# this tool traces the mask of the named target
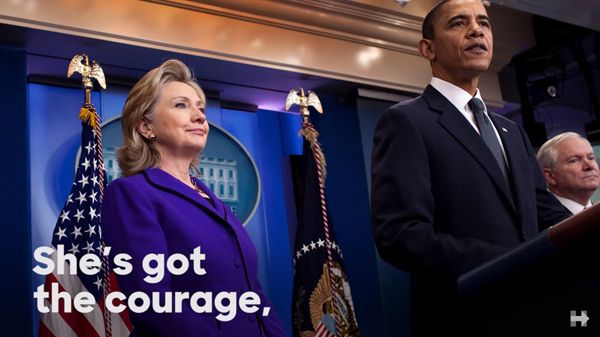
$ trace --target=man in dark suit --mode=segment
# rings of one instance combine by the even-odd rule
[[[536,236],[538,232],[570,215],[547,190],[535,157],[524,131],[512,121],[488,111],[482,101],[478,85],[479,75],[489,67],[493,52],[492,29],[485,7],[479,0],[450,0],[441,2],[426,17],[423,24],[423,38],[419,44],[420,53],[431,63],[433,78],[420,97],[394,105],[383,114],[375,130],[372,164],[372,218],[376,243],[380,254],[389,263],[411,274],[411,326],[414,336],[435,336],[449,333],[448,328],[455,329],[460,314],[454,294],[457,276]]]

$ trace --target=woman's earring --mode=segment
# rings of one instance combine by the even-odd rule
[[[148,140],[152,141],[156,139],[156,135],[154,133],[150,133],[147,138],[148,138]]]

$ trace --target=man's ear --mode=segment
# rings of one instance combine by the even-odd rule
[[[419,42],[418,47],[419,51],[424,58],[425,58],[431,62],[433,62],[435,58],[435,52],[433,46],[432,40],[428,39],[421,39]]]
[[[145,138],[150,138],[153,133],[151,125],[150,126],[150,121],[146,118],[142,118],[142,119],[139,123],[137,129],[140,134]]]
[[[551,170],[547,168],[545,168],[544,170],[543,168],[543,172],[547,185],[552,186],[556,185],[556,180]]]

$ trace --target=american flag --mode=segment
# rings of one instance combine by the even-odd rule
[[[111,337],[128,337],[131,329],[126,309],[122,314],[112,313],[104,309],[104,298],[108,291],[118,290],[114,273],[106,274],[108,264],[102,253],[103,248],[100,215],[104,185],[104,173],[102,157],[101,137],[98,114],[92,106],[84,106],[81,111],[88,114],[88,118],[83,118],[81,151],[71,191],[59,216],[53,232],[52,245],[55,251],[59,245],[63,245],[65,254],[72,253],[79,259],[85,254],[90,253],[98,255],[103,263],[103,267],[100,272],[94,275],[86,275],[77,268],[77,275],[71,275],[67,272],[61,276],[55,271],[46,277],[44,288],[50,295],[45,304],[50,309],[52,284],[58,284],[59,291],[69,293],[71,297],[71,312],[65,312],[64,301],[60,301],[60,313],[42,313],[38,333],[38,337]],[[74,307],[73,300],[77,294],[85,291],[91,293],[97,301],[90,313],[80,313]],[[68,263],[65,263],[65,271],[69,270]],[[56,254],[52,254],[56,266]]]

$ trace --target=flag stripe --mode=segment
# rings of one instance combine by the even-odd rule
[[[72,296],[71,301],[71,312],[64,312],[60,307],[60,315],[64,320],[73,330],[77,331],[79,335],[89,337],[97,337],[104,336],[104,328],[99,332],[89,321],[85,315],[77,311],[74,306],[74,293],[68,293]],[[51,284],[56,283],[59,287],[58,289],[61,293],[66,291],[54,276],[53,273],[47,276],[46,291],[49,292],[49,300],[52,301]],[[56,337],[62,337],[61,335]]]
[[[70,294],[76,294],[82,291],[86,291],[84,286],[78,281],[78,278],[68,277],[68,275],[59,275],[51,274],[54,278],[46,282],[46,291],[50,292],[51,288],[48,288],[50,284],[56,280],[59,284],[59,291],[66,291]],[[116,337],[127,336],[132,329],[127,309],[119,314],[115,313],[111,313],[112,322],[112,335]],[[92,312],[84,314],[88,321],[101,336],[104,336],[104,329],[102,313],[104,312],[104,302],[94,304]],[[116,278],[113,273],[111,279],[115,284],[114,288],[118,289],[118,285],[116,283]],[[68,284],[64,288],[62,284]]]
[[[119,313],[110,313],[113,327],[112,331],[112,335],[116,337],[124,336],[128,336],[130,331],[132,331],[132,325],[129,316],[129,310],[125,310]],[[111,273],[109,280],[111,292],[116,292],[121,291],[117,281],[116,274]],[[103,298],[102,301],[98,303],[99,309],[101,312],[105,312],[105,303]],[[120,300],[113,299],[117,306]],[[126,300],[121,302],[122,304],[127,305]]]
[[[128,315],[126,321],[124,321],[123,317],[119,314],[113,313],[111,313],[112,321],[111,319],[112,327],[112,336],[117,337],[127,337],[132,329],[131,326],[129,326],[124,322],[129,322]],[[125,314],[129,311],[125,310],[124,312]]]
[[[40,330],[40,334],[43,326],[45,332],[49,332],[53,337],[77,337],[77,335],[74,331],[62,318],[58,313],[50,313],[41,315]],[[50,303],[47,299],[45,304],[49,307]]]
[[[54,335],[52,333],[46,326],[43,322],[40,322],[39,327],[39,337],[54,337]]]
[[[132,329],[132,326],[129,317],[128,308],[120,313],[113,313],[108,311],[111,317],[111,333],[113,337],[120,337],[122,336],[127,337]],[[112,293],[113,292],[119,291],[118,286],[116,283],[116,278],[113,273],[110,281],[113,285]],[[105,302],[103,301],[98,304],[98,308],[99,312],[106,313],[105,308]],[[119,301],[114,300],[115,304]],[[126,301],[123,304],[127,305]]]
[[[63,289],[69,293],[73,298],[75,295],[88,290],[81,282],[79,278],[67,274],[61,275],[56,274],[52,273],[54,277]],[[83,314],[91,325],[102,335],[104,334],[103,312],[98,303],[95,303],[91,312]],[[56,257],[57,253],[52,255],[55,265],[57,265]],[[66,271],[69,267],[69,264],[66,261],[64,265]]]
[[[335,336],[326,326],[323,322],[319,322],[319,323],[315,332],[314,337],[335,337]]]

